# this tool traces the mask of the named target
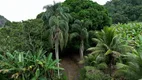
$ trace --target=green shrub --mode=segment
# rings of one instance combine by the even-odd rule
[[[133,53],[127,53],[122,56],[126,59],[126,60],[125,64],[124,62],[122,63],[117,63],[116,67],[117,65],[117,70],[114,75],[117,77],[119,77],[119,78],[123,76],[125,78],[128,80],[138,80],[142,79],[142,36],[140,35],[136,36],[138,37],[137,42],[139,42],[139,46],[136,50],[136,51],[131,52]]]
[[[3,54],[0,54],[0,60],[1,58],[0,62],[1,66],[0,64],[0,73],[6,75],[6,76],[8,79],[25,80],[51,80],[58,75],[55,74],[57,73],[57,69],[63,69],[61,68],[57,68],[56,65],[59,60],[53,60],[52,57],[52,53],[49,54],[47,58],[42,50],[37,51],[39,52],[33,54],[30,52],[22,52],[14,51],[13,53],[7,52]]]
[[[111,78],[110,79],[109,74],[105,74],[100,70],[92,66],[85,66],[81,71],[81,75],[80,80],[110,80]]]

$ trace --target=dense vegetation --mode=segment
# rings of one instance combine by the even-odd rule
[[[113,23],[124,23],[136,21],[142,21],[142,1],[140,0],[110,0],[112,1],[108,1],[105,5],[106,9],[107,8],[109,12],[109,14],[112,18]]]
[[[47,10],[39,14],[36,19],[33,19],[20,22],[5,22],[7,20],[4,20],[4,26],[3,24],[0,28],[0,79],[5,80],[67,80],[62,70],[65,70],[59,66],[60,62],[60,56],[65,54],[66,55],[70,55],[73,53],[80,54],[80,60],[79,64],[85,64],[80,71],[80,75],[78,80],[135,80],[142,79],[142,73],[141,75],[142,67],[142,34],[142,22],[131,22],[134,21],[141,21],[140,17],[141,13],[140,10],[142,1],[138,0],[134,1],[135,0],[113,0],[106,3],[105,7],[96,3],[90,0],[67,0],[62,3],[55,3],[55,1],[53,5],[47,5],[43,8]],[[120,23],[118,24],[111,24],[111,19],[109,15],[112,17],[113,23]],[[105,8],[109,9],[109,13]],[[127,24],[120,24],[125,23]]]
[[[142,27],[142,23],[131,23],[127,24],[122,24],[112,25],[112,26],[108,28],[109,27],[104,28],[102,31],[96,32],[95,30],[94,34],[96,34],[97,38],[93,38],[93,41],[97,42],[97,45],[88,49],[92,53],[85,57],[85,63],[86,65],[82,71],[88,75],[81,75],[87,80],[95,80],[93,79],[100,80],[107,80],[111,79],[126,80],[137,80],[142,78],[141,75],[140,70],[141,72],[141,43],[142,37],[141,33],[142,33],[141,29]],[[91,67],[91,70],[90,73],[88,72],[90,69]],[[91,73],[91,72],[96,71],[98,72]],[[104,76],[106,77],[102,77],[102,75]]]
[[[88,27],[92,30],[93,28],[93,30],[97,29],[101,29],[105,26],[110,26],[111,24],[111,19],[108,15],[108,11],[102,6],[97,3],[90,0],[67,0],[62,4],[68,7],[70,11],[70,13],[74,19],[84,20],[84,21],[88,20],[92,22],[92,26]],[[83,4],[80,4],[81,3]]]

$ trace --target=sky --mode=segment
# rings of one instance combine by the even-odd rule
[[[0,15],[4,16],[6,18],[11,21],[19,21],[31,19],[37,18],[35,17],[40,13],[44,11],[43,8],[43,6],[51,4],[53,4],[53,1],[58,2],[62,2],[65,0],[0,0]],[[92,0],[102,5],[106,3],[106,2],[110,0]]]

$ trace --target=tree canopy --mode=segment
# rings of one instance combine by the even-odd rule
[[[92,1],[93,0],[67,0],[62,4],[65,6],[69,7],[70,11],[70,13],[74,19],[84,20],[84,21],[88,20],[92,21],[93,25],[92,23],[92,27],[89,28],[91,29],[101,29],[105,26],[109,26],[111,23],[111,19],[108,15],[108,13],[106,9],[102,6],[97,3]]]
[[[140,0],[110,0],[112,1],[108,1],[105,5],[106,9],[107,8],[109,12],[109,14],[112,18],[113,23],[120,23],[118,22],[123,23],[125,23],[135,21],[142,21],[142,1]]]

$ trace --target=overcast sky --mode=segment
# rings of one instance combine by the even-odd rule
[[[2,15],[6,18],[11,21],[19,21],[23,20],[32,19],[36,18],[37,14],[38,14],[43,11],[43,6],[50,4],[53,4],[53,0],[4,0],[0,0],[0,15]],[[106,3],[106,2],[110,0],[93,0],[102,5]],[[56,2],[62,2],[65,0],[54,0]]]

